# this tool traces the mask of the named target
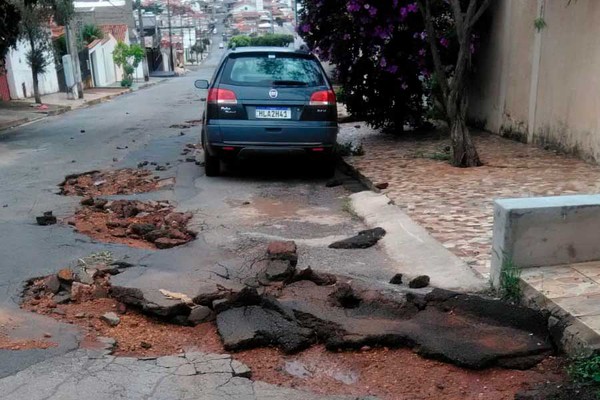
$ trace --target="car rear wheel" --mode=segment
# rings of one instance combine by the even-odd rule
[[[205,150],[205,159],[204,161],[205,175],[209,177],[219,176],[221,171],[219,158],[212,156],[207,152]]]

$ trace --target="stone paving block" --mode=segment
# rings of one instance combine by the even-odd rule
[[[365,154],[359,157],[349,157],[345,160],[372,182],[389,182],[389,187],[381,192],[386,194],[415,221],[423,226],[436,239],[443,243],[456,243],[449,250],[461,258],[468,259],[470,265],[485,278],[489,278],[493,217],[493,200],[499,198],[524,197],[596,193],[600,191],[600,167],[589,164],[579,159],[510,140],[488,133],[474,131],[474,141],[484,165],[480,168],[456,169],[445,162],[428,158],[431,154],[444,152],[444,148],[450,144],[449,139],[440,137],[439,133],[421,133],[417,136],[404,135],[400,137],[381,134],[361,123],[361,129],[354,128],[354,124],[341,124],[339,142],[358,141],[362,143]]]

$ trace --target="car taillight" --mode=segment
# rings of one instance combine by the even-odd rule
[[[325,91],[320,91],[314,92],[311,96],[309,105],[314,106],[321,106],[336,105],[336,98],[335,93],[331,90],[327,90]]]
[[[235,94],[232,90],[213,88],[209,90],[207,100],[208,103],[219,104],[237,104],[237,99]]]

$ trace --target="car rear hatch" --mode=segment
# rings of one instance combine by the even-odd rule
[[[331,140],[331,132],[335,130],[337,117],[335,97],[324,73],[317,60],[309,55],[278,52],[262,52],[250,53],[230,54],[219,78],[218,85],[209,92],[208,103],[208,119],[214,118],[220,129],[224,143],[237,144],[249,144],[256,143],[277,145],[281,144],[298,143],[309,145]],[[329,127],[335,129],[323,129]]]

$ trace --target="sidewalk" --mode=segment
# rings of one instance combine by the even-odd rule
[[[341,124],[338,142],[362,144],[365,155],[346,157],[345,161],[372,187],[377,184],[388,184],[381,191],[447,249],[463,260],[483,278],[489,279],[493,220],[493,200],[501,198],[599,193],[600,189],[600,167],[566,155],[509,140],[484,132],[474,132],[474,139],[484,167],[463,169],[451,167],[448,161],[450,140],[435,133],[404,134],[400,137],[378,133],[362,122]],[[560,320],[563,328],[563,346],[570,355],[600,348],[600,261],[578,264],[524,269],[520,278],[526,302],[547,310]],[[440,267],[452,272],[452,264],[445,263]],[[444,270],[437,272],[444,279]],[[415,268],[421,268],[426,264],[420,263]]]
[[[382,191],[414,220],[426,228],[430,234],[452,252],[465,261],[483,277],[489,278],[493,216],[493,199],[502,198],[598,193],[600,189],[600,167],[586,163],[580,159],[509,140],[484,132],[475,132],[474,139],[484,167],[462,169],[453,167],[446,161],[450,143],[448,138],[440,138],[439,133],[406,134],[400,137],[378,133],[362,123],[341,124],[338,141],[342,143],[350,141],[362,143],[365,155],[346,158],[346,162],[373,183],[389,183],[388,187]]]
[[[8,102],[0,102],[0,130],[8,129],[49,116],[57,115],[75,109],[91,106],[111,99],[120,95],[152,86],[163,81],[165,78],[150,78],[150,82],[135,82],[131,88],[123,88],[119,86],[84,89],[84,99],[69,100],[66,93],[62,92],[55,93],[41,96],[43,104],[41,107],[35,104],[34,98],[30,98],[22,100],[15,100]]]

